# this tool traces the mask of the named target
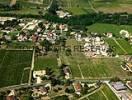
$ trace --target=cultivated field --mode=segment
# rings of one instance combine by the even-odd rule
[[[83,53],[77,52],[73,52],[71,56],[67,56],[63,53],[61,54],[60,55],[62,62],[68,64],[70,67],[72,72],[73,78],[86,79],[106,79],[112,77],[118,76],[119,77],[127,77],[127,73],[121,69],[120,64],[121,64],[121,60],[117,58],[87,58]]]
[[[14,50],[0,50],[0,87],[10,86],[13,85],[17,85],[23,83],[27,83],[29,78],[29,74],[31,65],[32,55],[32,51],[15,50]]]
[[[117,96],[116,96],[110,88],[105,84],[102,86],[101,86],[99,90],[96,90],[98,91],[93,94],[87,97],[86,100],[88,97],[88,100],[118,100]]]

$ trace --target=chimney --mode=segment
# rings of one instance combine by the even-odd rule
[[[16,0],[11,0],[10,3],[10,7],[11,7],[16,4]]]

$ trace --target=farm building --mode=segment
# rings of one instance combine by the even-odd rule
[[[111,84],[114,89],[118,91],[122,90],[126,90],[128,88],[121,82],[112,82]]]

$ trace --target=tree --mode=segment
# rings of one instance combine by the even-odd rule
[[[41,43],[42,46],[45,47],[45,51],[47,52],[51,49],[50,48],[52,45],[48,40],[44,39]]]

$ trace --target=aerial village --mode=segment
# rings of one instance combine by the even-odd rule
[[[55,45],[57,41],[62,38],[63,36],[65,40],[69,39],[69,38],[81,43],[82,42],[80,51],[87,57],[99,58],[104,57],[119,57],[119,55],[113,55],[113,53],[110,47],[104,40],[106,38],[111,38],[113,37],[112,33],[104,33],[104,37],[100,37],[97,33],[91,33],[91,34],[87,36],[83,36],[80,34],[84,31],[80,31],[76,32],[76,31],[69,30],[70,28],[68,25],[49,22],[45,20],[29,19],[18,19],[14,17],[0,17],[1,34],[0,39],[0,48],[3,49],[13,49],[11,48],[20,49],[31,49],[36,48],[36,52],[35,56],[43,56],[47,53],[46,49],[41,42],[45,40],[49,42],[53,45]],[[31,95],[34,100],[46,100],[53,98],[51,94],[66,95],[67,97],[72,99],[76,95],[77,98],[82,96],[83,94],[88,92],[93,91],[99,88],[101,84],[108,84],[108,85],[111,89],[117,96],[119,98],[122,100],[131,100],[132,95],[127,90],[132,88],[132,81],[128,81],[124,83],[119,80],[117,82],[111,81],[97,81],[93,83],[86,82],[74,80],[72,78],[72,72],[69,66],[70,65],[60,64],[58,60],[58,65],[62,67],[60,71],[64,77],[59,78],[57,75],[52,76],[52,69],[38,70],[34,70],[32,76],[32,81],[33,86],[24,89],[19,91],[19,89],[13,90],[11,90],[6,93],[7,95],[7,100],[17,100],[12,98],[16,98],[21,100],[20,98],[24,92],[25,91],[31,92]],[[123,61],[121,65],[121,66],[123,70],[132,72],[132,56],[126,56]],[[23,43],[28,43],[30,44],[25,46],[12,45],[8,45],[6,44],[11,44],[16,42]],[[125,37],[131,37],[127,31],[123,30],[121,30],[120,34]],[[67,33],[70,33],[68,37]],[[68,45],[65,49],[69,47]],[[21,93],[21,96],[17,96],[20,95]],[[72,50],[74,49],[73,47]]]
[[[80,29],[70,25],[62,23],[56,23],[45,19],[31,18],[4,17],[0,17],[0,70],[4,66],[9,66],[2,69],[4,70],[0,72],[3,74],[9,67],[11,71],[8,76],[19,77],[16,79],[18,83],[13,82],[11,78],[4,77],[0,74],[1,81],[0,84],[0,100],[103,100],[132,100],[132,82],[131,78],[132,74],[132,49],[127,51],[117,40],[123,40],[126,44],[132,48],[132,33],[128,30],[122,27],[118,32],[118,38],[113,32],[109,31],[102,32],[102,33],[91,31],[88,28],[84,30],[80,28]],[[56,14],[58,18],[63,19],[72,17],[72,14],[66,10],[56,10]],[[29,51],[31,57],[28,56],[25,51]],[[43,2],[43,0],[35,1],[37,3]],[[23,66],[22,71],[17,68]],[[10,55],[10,52],[14,52],[15,51],[14,55]],[[11,66],[16,66],[16,68],[13,69],[12,70]],[[6,59],[11,59],[11,61],[6,61]],[[120,50],[118,52],[117,46]],[[30,0],[30,2],[35,2],[31,0]],[[97,99],[93,98],[97,96]],[[111,39],[114,43],[110,41]],[[22,60],[24,62],[19,62]],[[7,78],[8,80],[4,80]]]

